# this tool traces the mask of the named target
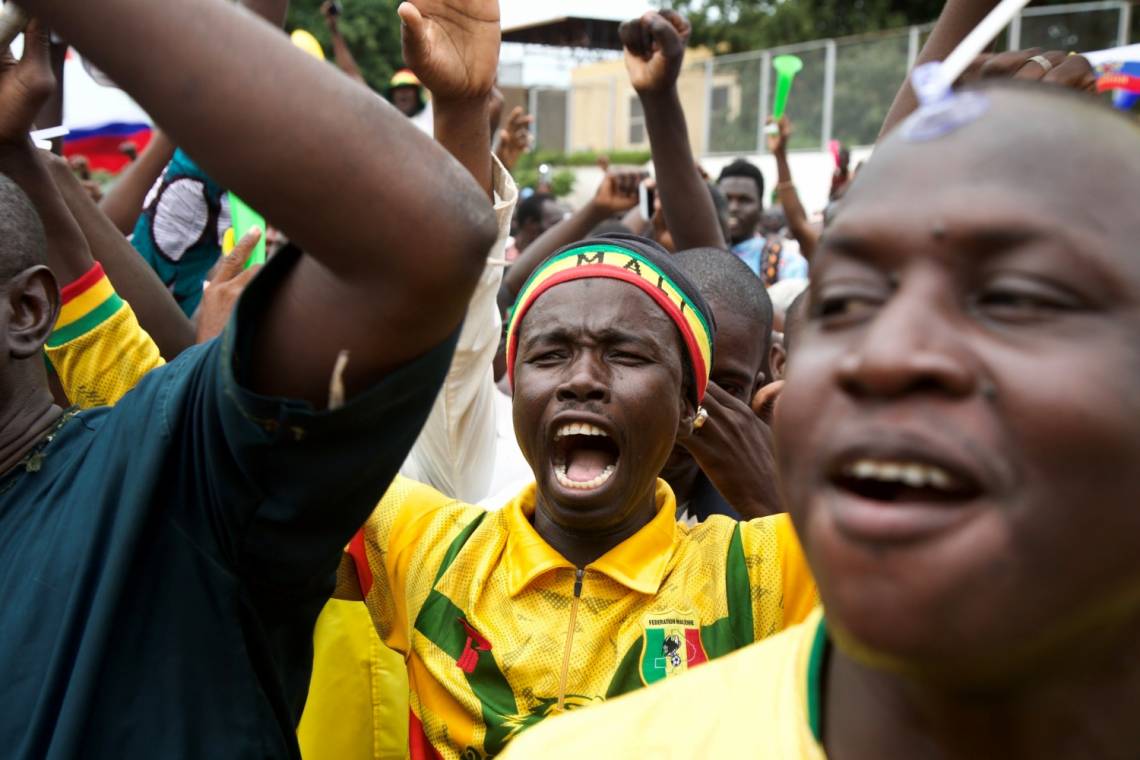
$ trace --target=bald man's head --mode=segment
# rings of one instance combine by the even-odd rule
[[[4,175],[0,175],[0,284],[5,283],[17,274],[37,265],[46,264],[46,243],[45,234],[40,218],[28,197],[15,183]]]
[[[909,141],[903,128],[896,129],[877,149],[837,209],[834,219],[871,213],[897,216],[912,210],[926,215],[935,205],[979,216],[992,216],[996,222],[1011,213],[1046,215],[1062,219],[1073,235],[1111,236],[1140,271],[1140,256],[1130,255],[1140,234],[1140,214],[1135,214],[1135,190],[1140,182],[1140,128],[1100,99],[1052,85],[1006,81],[977,88],[989,101],[989,109],[980,118],[940,138],[926,141]]]

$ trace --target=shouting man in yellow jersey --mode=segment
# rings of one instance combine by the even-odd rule
[[[741,524],[718,516],[691,530],[676,523],[676,499],[658,475],[680,430],[687,430],[698,416],[712,359],[714,322],[705,302],[659,246],[629,235],[587,240],[563,249],[538,268],[518,299],[508,329],[508,349],[517,436],[537,480],[498,512],[488,513],[408,480],[397,480],[350,548],[340,587],[341,595],[362,592],[383,640],[407,656],[412,708],[411,750],[413,758],[493,756],[521,731],[551,715],[595,703],[677,675],[800,621],[816,603],[815,590],[786,515]]]

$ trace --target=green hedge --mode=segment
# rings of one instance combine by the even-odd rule
[[[617,151],[609,152],[581,151],[568,154],[559,152],[543,151],[538,151],[526,154],[519,160],[518,168],[535,168],[544,163],[553,166],[575,167],[592,166],[596,164],[599,157],[603,155],[608,157],[612,165],[643,165],[651,159],[650,151]]]
[[[612,165],[643,165],[651,159],[650,151],[619,151],[600,153],[592,151],[582,151],[569,154],[543,151],[526,154],[520,158],[514,170],[513,175],[517,184],[520,188],[537,186],[540,166],[545,163],[552,168],[551,184],[553,193],[556,197],[563,197],[573,192],[576,176],[565,167],[586,167],[596,165],[600,155],[606,155]]]

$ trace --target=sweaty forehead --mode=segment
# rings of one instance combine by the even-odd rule
[[[522,343],[553,333],[584,338],[613,337],[620,334],[665,349],[678,346],[677,330],[673,323],[648,295],[632,285],[616,280],[595,278],[570,281],[554,286],[539,296],[524,317],[519,328]]]
[[[976,195],[979,214],[986,212],[983,199],[1000,192],[1028,214],[1051,216],[1062,222],[1069,220],[1111,238],[1130,237],[1140,228],[1139,215],[1132,213],[1140,182],[1140,130],[1111,111],[1085,99],[1045,87],[989,87],[983,92],[990,102],[989,111],[975,121],[939,139],[920,142],[908,141],[898,129],[877,149],[840,206],[834,221],[857,216],[869,208],[888,205],[900,219],[938,209],[938,199]]]

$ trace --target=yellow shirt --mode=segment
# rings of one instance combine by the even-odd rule
[[[118,296],[100,266],[96,265],[87,274],[62,289],[62,306],[55,328],[45,346],[45,351],[56,371],[64,391],[72,403],[85,409],[103,406],[113,406],[151,370],[165,364],[152,340],[141,327],[129,305]]]
[[[521,736],[508,750],[503,759],[588,760],[640,758],[688,760],[695,758],[762,758],[766,760],[827,760],[817,737],[820,700],[818,686],[825,641],[822,612],[817,610],[804,623],[670,682],[619,699],[596,710],[563,716]]]
[[[327,758],[339,760],[402,760],[407,754],[408,690],[404,657],[382,644],[363,604],[351,601],[330,600],[321,611],[314,632],[314,662],[308,697],[297,732],[302,758],[309,760]]]
[[[350,548],[360,587],[350,588],[352,573],[344,573],[337,592],[348,598],[362,590],[373,620],[385,643],[406,656],[411,692],[411,757],[469,758],[497,754],[519,732],[553,714],[602,701],[678,675],[708,659],[718,658],[803,620],[817,602],[817,593],[788,517],[780,516],[741,523],[718,517],[691,529],[676,523],[674,494],[662,480],[657,485],[658,514],[645,528],[580,571],[548,545],[530,525],[536,503],[533,483],[500,511],[492,513],[448,498],[430,488],[398,477]]]

